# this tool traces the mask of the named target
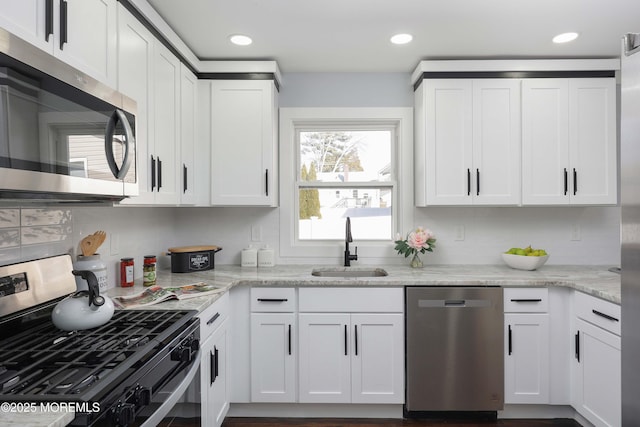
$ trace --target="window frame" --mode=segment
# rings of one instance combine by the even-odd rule
[[[376,181],[373,186],[377,188],[390,187],[393,193],[392,206],[392,236],[412,225],[413,217],[413,108],[362,108],[280,108],[280,257],[283,261],[293,263],[305,263],[307,258],[314,258],[313,262],[342,262],[345,242],[336,240],[298,240],[298,223],[299,208],[298,199],[299,155],[298,134],[300,130],[315,129],[331,125],[337,128],[348,126],[358,127],[360,125],[368,126],[372,129],[380,125],[394,128],[391,155],[392,166],[395,176],[390,182]],[[352,246],[358,246],[359,263],[364,264],[374,262],[381,258],[396,257],[391,240],[361,240],[354,234]],[[372,183],[358,182],[345,183],[344,188],[362,188],[371,187]],[[317,187],[325,186],[324,182]]]

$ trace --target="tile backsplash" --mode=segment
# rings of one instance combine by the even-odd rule
[[[73,217],[71,209],[51,208],[33,208],[17,207],[15,208],[0,208],[0,264],[8,264],[63,253],[69,253],[73,246]]]

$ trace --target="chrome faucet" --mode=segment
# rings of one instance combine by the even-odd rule
[[[353,241],[351,231],[351,224],[350,217],[347,217],[346,222],[345,243],[344,262],[344,266],[350,266],[352,260],[358,260],[357,251],[357,246],[356,246],[354,255],[350,254],[349,247],[349,243]]]

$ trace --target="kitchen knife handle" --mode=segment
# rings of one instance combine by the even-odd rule
[[[67,0],[60,0],[60,44],[59,46],[62,51],[65,43],[67,43],[68,33],[67,28],[68,24],[67,15]]]
[[[511,355],[512,353],[512,332],[511,325],[509,325],[508,328],[508,355]]]
[[[358,356],[358,330],[357,325],[354,325],[355,334],[354,344],[355,342],[355,356]]]
[[[269,194],[269,171],[267,168],[265,171],[265,191],[267,197]]]
[[[577,191],[577,172],[575,168],[573,168],[573,194],[576,195]]]
[[[469,197],[471,190],[471,173],[469,167],[467,170],[467,194]]]
[[[575,335],[575,358],[576,358],[579,363],[580,361],[580,333],[578,330]]]
[[[151,155],[151,189],[152,193],[155,188],[156,184],[156,161],[153,155]]]
[[[347,351],[348,343],[348,333],[347,326],[345,323],[344,328],[344,355],[347,356],[348,354],[348,349]]]
[[[188,174],[188,169],[186,165],[184,163],[183,165],[183,193],[187,193],[186,192],[188,188],[187,178]]]
[[[479,195],[480,191],[480,174],[479,169],[476,169],[476,179],[477,195]]]
[[[158,163],[158,192],[162,186],[162,163],[158,155],[157,159]]]
[[[291,355],[292,353],[292,326],[290,323],[288,326],[288,354]]]
[[[53,33],[53,19],[54,21],[53,12],[53,0],[46,0],[45,9],[45,41],[49,42],[49,38]]]
[[[601,312],[594,309],[593,308],[592,312],[597,315],[604,318],[609,320],[618,322],[619,320],[619,319]]]
[[[564,168],[564,195],[567,195],[568,187],[568,175],[567,170],[568,169]]]

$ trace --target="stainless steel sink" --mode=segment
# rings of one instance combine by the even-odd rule
[[[311,274],[317,277],[341,277],[345,278],[368,277],[381,277],[388,276],[388,274],[384,269],[378,268],[359,269],[350,267],[342,267],[338,268],[314,269]]]

